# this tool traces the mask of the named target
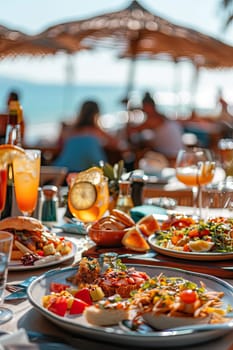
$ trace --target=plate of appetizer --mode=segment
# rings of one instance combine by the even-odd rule
[[[16,216],[6,218],[0,221],[0,230],[5,230],[12,233],[14,236],[13,245],[10,262],[8,267],[9,271],[16,270],[36,269],[54,265],[64,262],[74,257],[76,253],[76,247],[74,243],[63,236],[58,235],[54,232],[51,231],[41,223],[42,222],[32,217]]]
[[[233,329],[233,323],[230,313],[233,302],[233,286],[215,277],[166,267],[155,267],[144,265],[123,265],[119,259],[116,264],[103,267],[99,265],[99,259],[81,258],[78,267],[66,268],[55,271],[48,272],[36,278],[30,285],[27,291],[30,303],[44,316],[56,325],[73,334],[79,334],[97,340],[108,341],[120,344],[159,348],[169,347],[173,348],[184,344],[188,345],[195,344],[214,339],[222,336]]]
[[[233,218],[219,217],[210,218],[205,221],[195,221],[192,217],[176,216],[172,216],[170,219],[162,223],[160,229],[153,234],[149,236],[148,241],[152,249],[159,253],[172,257],[190,260],[207,260],[212,261],[233,259]]]

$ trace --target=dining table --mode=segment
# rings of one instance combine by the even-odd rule
[[[11,309],[13,313],[13,318],[0,326],[0,332],[6,332],[13,333],[22,328],[29,334],[36,332],[49,335],[59,344],[59,339],[62,339],[69,344],[71,348],[83,350],[89,349],[96,350],[121,350],[133,348],[136,350],[142,349],[141,345],[138,347],[133,344],[119,344],[113,341],[106,341],[106,339],[94,339],[86,335],[70,332],[58,326],[45,317],[45,316],[32,306],[28,299],[26,299],[13,302],[4,302],[5,306]],[[21,281],[31,276],[40,276],[44,274],[49,270],[58,270],[75,265],[88,250],[93,249],[94,245],[90,240],[80,235],[70,233],[65,235],[73,241],[79,247],[76,252],[74,257],[55,266],[49,267],[43,267],[31,270],[26,268],[19,271],[9,270],[8,275],[8,283]],[[182,344],[181,349],[188,350],[204,350],[210,348],[213,350],[233,350],[233,332],[229,331],[216,339],[207,340],[199,344],[190,345]],[[233,273],[231,277],[218,277],[233,286]],[[180,212],[191,210],[191,208],[179,208]],[[154,346],[153,349],[169,349],[165,347],[158,347]],[[60,211],[59,217],[61,218],[64,213],[63,208]],[[64,344],[60,341],[60,348],[54,348],[57,349],[63,349]],[[233,261],[228,261],[228,264],[231,264],[233,270]],[[7,296],[9,292],[5,290],[5,295]],[[145,260],[143,264],[147,264],[147,260]],[[143,348],[147,347],[146,342]],[[148,348],[152,348],[151,343]],[[178,348],[174,344],[174,349]],[[135,264],[138,262],[135,258]],[[213,266],[216,264],[212,261]],[[153,265],[156,266],[156,261]],[[0,345],[1,343],[1,336],[0,338]],[[158,266],[160,266],[158,261]],[[173,346],[168,348],[173,348]]]

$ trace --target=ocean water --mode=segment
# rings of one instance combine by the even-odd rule
[[[52,142],[56,137],[59,131],[59,126],[61,121],[67,121],[73,119],[77,114],[82,103],[86,100],[95,100],[99,103],[102,114],[113,114],[124,108],[121,101],[125,94],[125,86],[119,86],[71,85],[40,84],[31,82],[9,79],[4,77],[0,77],[0,112],[3,113],[6,109],[6,102],[9,91],[16,90],[20,93],[20,99],[23,107],[26,124],[26,140],[30,143],[35,143],[41,139],[47,139]]]
[[[0,76],[0,113],[6,112],[6,102],[9,91],[14,90],[18,91],[20,95],[20,100],[23,107],[26,126],[25,138],[27,143],[31,145],[36,144],[39,142],[51,143],[55,142],[60,130],[60,125],[61,121],[68,121],[74,119],[79,110],[82,103],[86,100],[94,100],[98,102],[102,115],[105,115],[105,122],[111,121],[111,125],[112,129],[117,128],[117,124],[119,120],[120,113],[125,110],[121,101],[126,95],[126,86],[98,85],[70,85],[44,84],[12,79]],[[158,109],[168,115],[174,115],[174,109],[181,115],[188,115],[190,112],[190,106],[186,105],[179,106],[180,110],[172,104],[158,105]],[[141,85],[134,96],[134,103],[140,103],[140,99],[147,89]]]

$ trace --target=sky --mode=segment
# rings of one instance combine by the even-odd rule
[[[50,26],[58,23],[87,17],[124,8],[129,4],[131,0],[32,0],[10,0],[1,5],[0,18],[0,23],[9,27],[23,31],[28,34],[36,34]],[[178,24],[186,26],[216,37],[233,46],[233,28],[229,28],[225,33],[221,29],[223,18],[220,9],[220,0],[138,0],[142,5],[152,12]],[[114,53],[103,50],[99,50],[95,52],[80,52],[72,57],[74,68],[73,82],[104,83],[122,84],[127,78],[129,63],[126,59],[119,60]],[[67,78],[65,69],[67,62],[67,57],[61,54],[44,58],[25,58],[7,59],[0,61],[0,75],[41,82],[49,82],[64,83]],[[171,88],[177,78],[177,74],[171,64],[151,61],[137,63],[137,73],[135,79],[135,83],[146,79],[148,85],[163,84],[163,88]],[[202,72],[200,84],[205,84],[211,89],[221,86],[229,97],[233,88],[233,71],[226,72]],[[192,82],[192,70],[189,65],[183,65],[178,72],[181,86],[187,87]]]

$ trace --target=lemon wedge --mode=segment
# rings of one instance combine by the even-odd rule
[[[18,146],[9,144],[1,144],[0,147],[0,161],[2,164],[5,163],[7,164],[12,163],[13,159],[22,155],[25,153],[24,149]]]
[[[84,210],[88,209],[92,207],[96,201],[97,197],[97,191],[95,185],[94,186],[91,182],[85,181],[78,181],[80,182],[75,182],[73,186],[71,187],[69,195],[70,197],[70,202],[74,209],[79,210]]]
[[[88,169],[78,173],[74,181],[75,183],[78,182],[82,181],[85,182],[89,182],[93,184],[93,185],[97,185],[101,183],[104,177],[102,169],[101,169],[97,167],[90,167],[92,168],[88,168]]]

